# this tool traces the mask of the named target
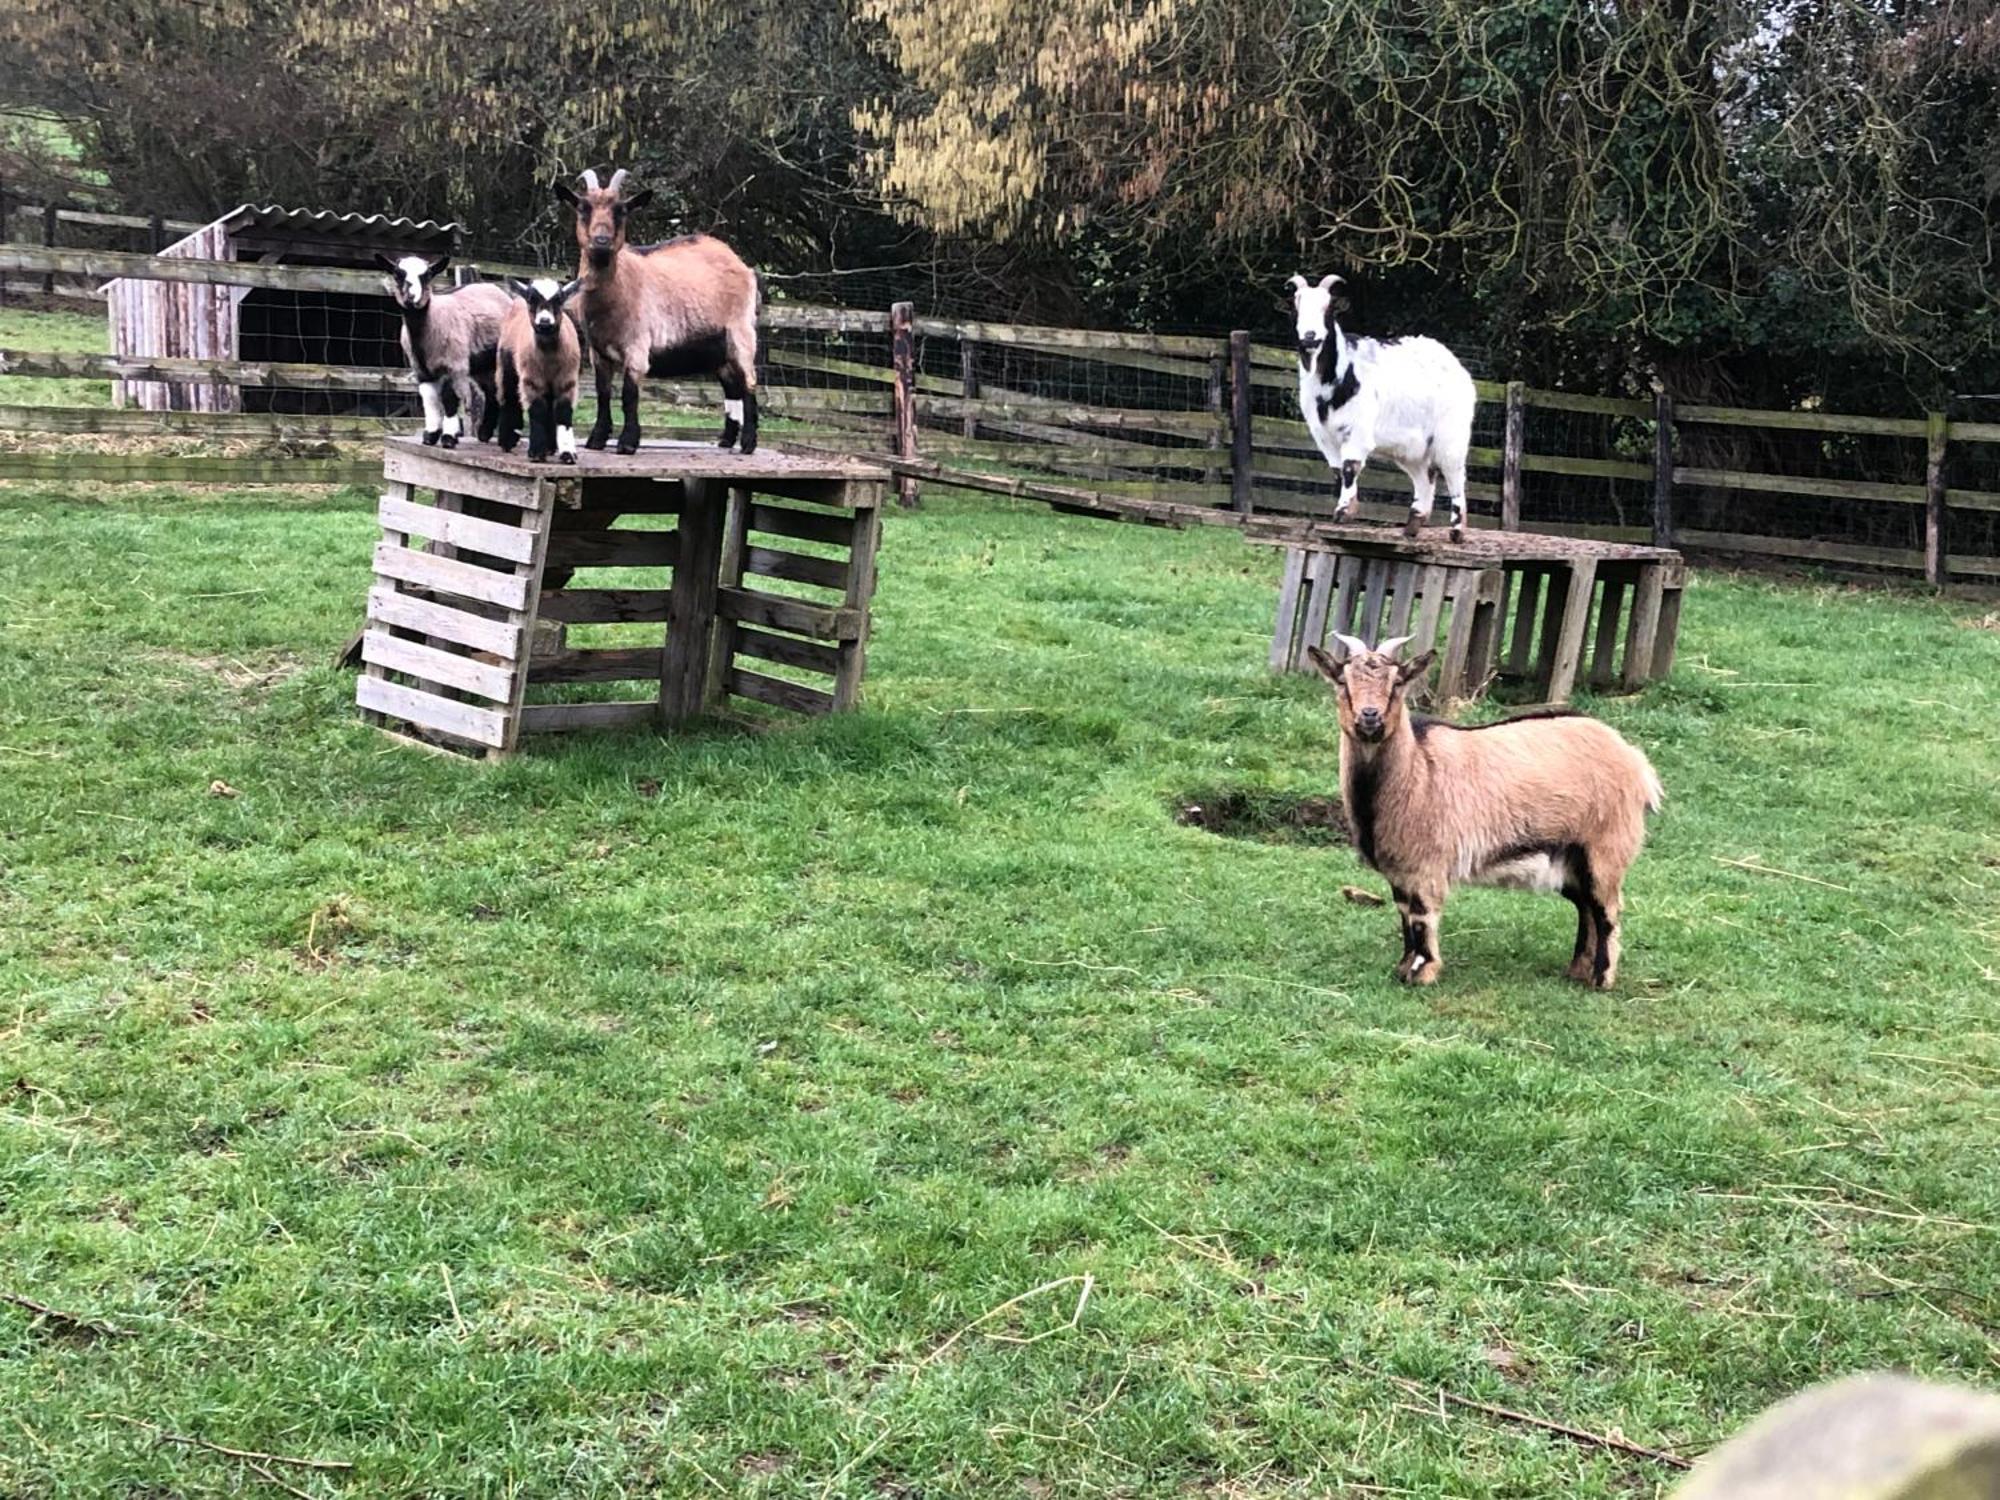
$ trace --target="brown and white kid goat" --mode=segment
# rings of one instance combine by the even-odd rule
[[[541,462],[553,455],[564,465],[577,462],[572,423],[581,363],[580,340],[572,320],[565,314],[565,305],[580,289],[578,280],[559,287],[553,279],[545,278],[531,282],[509,279],[515,300],[502,327],[499,344],[499,447],[510,452],[517,446],[525,412],[528,434],[528,459]]]
[[[1433,984],[1440,974],[1439,921],[1450,887],[1462,883],[1559,892],[1577,908],[1579,928],[1568,976],[1606,990],[1616,979],[1623,877],[1644,843],[1646,813],[1659,810],[1665,792],[1646,756],[1605,724],[1574,712],[1547,709],[1486,725],[1461,727],[1412,717],[1405,702],[1407,687],[1429,668],[1434,651],[1400,663],[1391,655],[1407,636],[1372,650],[1352,636],[1335,636],[1348,654],[1343,661],[1314,646],[1308,653],[1313,665],[1333,686],[1341,730],[1340,765],[1343,805],[1362,861],[1386,876],[1402,919],[1404,951],[1395,975],[1408,983]]]
[[[757,439],[756,377],[758,285],[755,273],[723,241],[697,233],[643,247],[627,244],[627,216],[651,201],[651,189],[626,197],[622,168],[601,188],[594,170],[584,172],[581,193],[557,184],[555,193],[575,211],[583,292],[578,304],[593,363],[599,411],[585,446],[603,449],[611,433],[610,390],[613,371],[621,372],[623,425],[615,450],[623,455],[636,452],[640,444],[639,383],[642,379],[714,374],[722,386],[726,418],[718,446],[753,453]]]

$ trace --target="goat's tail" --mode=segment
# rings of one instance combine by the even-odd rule
[[[1657,773],[1646,756],[1635,748],[1634,753],[1637,758],[1645,797],[1645,807],[1648,812],[1657,814],[1661,811],[1665,797],[1665,789]]]

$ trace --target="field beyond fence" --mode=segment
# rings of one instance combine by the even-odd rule
[[[1293,353],[1238,332],[1220,338],[928,318],[906,302],[876,310],[772,302],[764,308],[761,395],[773,439],[881,457],[898,469],[908,495],[922,482],[1004,493],[1074,511],[1171,524],[1232,523],[1249,514],[1319,515],[1330,511],[1337,487],[1298,416]],[[1933,583],[2000,579],[2000,423],[1961,421],[1935,411],[1895,416],[1747,409],[1548,389],[1520,380],[1480,382],[1468,499],[1477,523],[1679,546],[1696,552],[1918,574]],[[102,283],[227,288],[245,306],[255,293],[269,347],[360,349],[352,363],[15,347],[0,349],[0,479],[260,484],[368,483],[380,473],[371,439],[415,419],[415,393],[394,346],[394,316],[375,272],[6,243],[0,246],[0,287],[102,302]],[[649,382],[649,435],[702,436],[719,426],[719,394],[709,382]],[[9,397],[18,380],[105,383],[160,410]],[[1363,477],[1364,515],[1400,516],[1409,482],[1397,471],[1372,465]],[[464,269],[488,276],[527,268],[471,261]],[[167,453],[147,439],[199,440]],[[582,414],[595,413],[587,379]]]

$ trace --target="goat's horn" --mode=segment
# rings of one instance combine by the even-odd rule
[[[1369,648],[1364,641],[1356,637],[1333,631],[1334,638],[1349,655],[1362,655],[1368,652]]]
[[[626,169],[619,169],[614,172],[608,190],[615,194],[620,191],[627,175]]]
[[[587,168],[580,174],[587,189],[594,192],[600,190],[600,183],[595,170]]]
[[[1385,655],[1390,654],[1414,637],[1410,635],[1405,635],[1379,643],[1375,650]]]

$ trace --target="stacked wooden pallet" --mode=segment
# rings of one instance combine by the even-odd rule
[[[555,468],[482,446],[439,451],[399,437],[385,443],[384,488],[356,702],[381,727],[473,754],[510,752],[524,733],[686,720],[741,700],[810,715],[855,704],[863,674],[886,473],[858,460],[763,450],[751,457],[692,443],[652,443],[630,457],[584,451],[575,469]],[[612,701],[530,702],[529,690],[546,685],[632,681],[648,684],[645,696]],[[626,623],[663,626],[657,644],[571,646],[566,627]],[[666,587],[618,576],[632,569],[671,570]]]

